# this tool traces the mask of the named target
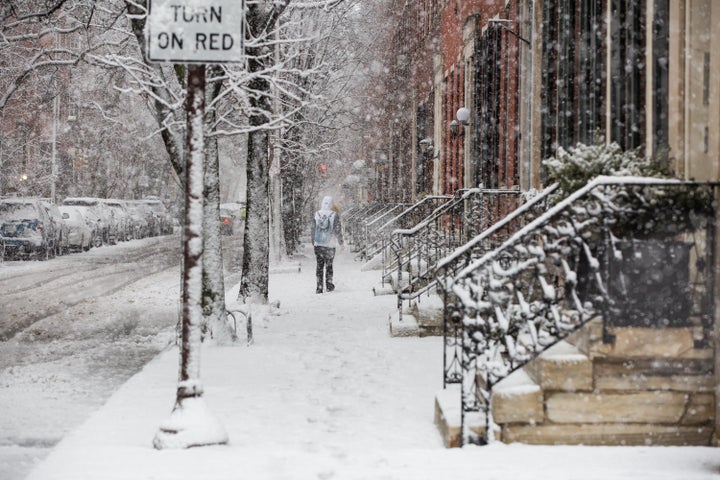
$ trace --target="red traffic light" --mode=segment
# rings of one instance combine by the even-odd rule
[[[327,172],[327,165],[323,164],[320,164],[319,166],[319,170],[321,174],[325,175]]]

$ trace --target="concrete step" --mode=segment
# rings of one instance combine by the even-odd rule
[[[389,295],[395,295],[396,291],[392,285],[388,283],[379,283],[373,287],[372,291],[374,296]]]
[[[416,337],[420,336],[419,326],[416,318],[410,312],[404,312],[401,318],[398,311],[396,310],[389,314],[389,329],[391,337]]]
[[[361,267],[361,271],[365,271],[382,270],[383,266],[382,253],[379,253],[374,256],[366,261]]]
[[[453,448],[460,447],[462,443],[461,414],[460,386],[455,384],[437,392],[435,398],[435,413],[434,420],[446,448]],[[486,429],[484,417],[474,413],[466,414],[467,431],[472,435],[484,438]]]
[[[409,313],[415,317],[418,323],[420,336],[443,336],[443,326],[444,306],[442,298],[437,294],[431,293],[425,294],[417,298],[412,304],[409,309]]]
[[[524,369],[532,380],[544,390],[557,391],[589,391],[593,389],[593,367],[592,360],[573,345],[565,341],[561,341],[541,354],[538,358],[526,365]]]

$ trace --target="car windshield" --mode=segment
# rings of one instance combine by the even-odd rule
[[[8,202],[6,203],[0,203],[0,218],[7,219],[34,219],[38,217],[32,204],[28,203],[20,203]]]

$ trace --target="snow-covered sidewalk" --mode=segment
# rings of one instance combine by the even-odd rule
[[[362,272],[350,253],[343,252],[335,259],[336,292],[319,295],[314,293],[314,258],[302,260],[302,273],[276,273],[271,276],[270,298],[281,302],[280,315],[254,325],[254,345],[205,348],[202,353],[202,376],[206,402],[225,427],[230,437],[230,445],[179,450],[154,451],[151,443],[160,422],[167,419],[172,408],[176,388],[178,349],[173,347],[158,356],[114,394],[108,402],[75,431],[65,437],[28,478],[38,480],[263,479],[514,479],[701,479],[720,478],[720,454],[717,449],[690,447],[686,448],[536,447],[517,445],[496,445],[445,450],[433,423],[434,393],[442,387],[442,342],[440,338],[391,338],[388,334],[388,314],[394,308],[395,296],[373,297],[370,289],[380,279],[378,271]]]

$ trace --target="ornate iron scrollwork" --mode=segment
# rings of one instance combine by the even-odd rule
[[[514,224],[517,228],[508,239],[470,264],[453,279],[440,283],[453,288],[445,294],[450,320],[462,314],[460,340],[463,423],[468,414],[479,411],[487,422],[492,386],[593,318],[599,316],[612,326],[613,315],[628,315],[633,304],[625,295],[634,290],[619,285],[644,264],[629,263],[628,256],[637,256],[637,250],[622,250],[629,240],[651,238],[662,245],[681,242],[683,246],[666,251],[675,256],[686,271],[689,285],[674,288],[681,297],[687,288],[687,321],[706,334],[710,331],[714,310],[712,298],[713,277],[705,266],[714,262],[713,220],[714,216],[713,197],[709,188],[682,182],[643,179],[633,183],[606,177],[599,178],[523,226],[520,219]],[[444,380],[458,381],[455,370],[449,368],[447,362]],[[446,345],[457,351],[457,340],[446,338]],[[471,438],[465,422],[463,428],[465,442]],[[499,236],[487,233],[486,246]],[[456,353],[446,351],[446,357],[456,358]],[[692,216],[685,210],[692,204]],[[532,215],[533,209],[529,209],[522,214]],[[634,278],[635,287],[641,282]]]

